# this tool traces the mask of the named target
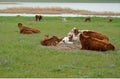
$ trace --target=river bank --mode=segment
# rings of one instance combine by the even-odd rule
[[[5,13],[12,14],[50,14],[54,15],[58,14],[56,15],[66,14],[81,15],[88,15],[103,16],[120,16],[120,3],[57,3],[53,2],[55,3],[51,3],[45,2],[47,3],[39,2],[15,2],[17,3],[12,2],[8,3],[10,2],[2,2],[0,5],[0,13],[3,14],[7,14]]]
[[[53,15],[57,14],[61,15],[59,14],[66,14],[81,15],[92,15],[107,16],[120,16],[120,11],[119,13],[111,12],[97,12],[85,10],[76,10],[68,8],[55,7],[51,8],[47,7],[48,8],[41,8],[37,7],[39,8],[35,7],[37,8],[27,7],[16,7],[12,8],[9,8],[1,10],[0,9],[0,13],[4,14],[5,13],[16,14],[20,14],[18,13],[23,14],[53,14]]]
[[[113,16],[103,15],[105,16],[101,15],[103,16],[99,15],[87,15],[73,14],[24,14],[26,13],[22,14],[18,13],[17,14],[5,13],[0,13],[0,16],[21,16],[30,17],[34,17],[36,15],[40,15],[48,17],[113,17],[120,18],[120,16]]]

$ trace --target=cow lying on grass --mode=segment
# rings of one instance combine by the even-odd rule
[[[44,39],[46,40],[41,41],[41,44],[44,46],[56,46],[62,39],[57,38],[59,37],[54,36],[48,39]]]
[[[79,35],[78,37],[79,32],[78,29],[74,28],[68,33],[69,34],[65,37],[64,37],[60,43],[69,44],[73,44],[74,41],[79,41]]]
[[[93,37],[98,39],[103,40],[109,41],[109,38],[105,35],[99,32],[89,31],[83,31],[83,34],[87,36]]]
[[[114,45],[113,45],[107,41],[102,40],[89,36],[88,36],[84,34],[80,34],[80,39],[82,47],[81,49],[90,50],[104,51],[110,50],[114,50],[115,49]]]
[[[40,31],[38,29],[34,28],[32,28],[24,26],[23,25],[22,23],[18,23],[18,28],[19,26],[20,33],[24,34],[28,34],[39,33]]]
[[[61,40],[63,41],[60,41],[60,43],[69,44],[73,44],[72,40],[73,36],[74,35],[69,35],[65,37]]]
[[[74,27],[70,33],[72,34],[70,35],[74,35],[73,36],[72,40],[77,41],[79,40],[79,35],[83,33],[84,34],[91,37],[97,38],[97,39],[109,41],[109,38],[105,35],[102,33],[89,30],[79,30],[75,28]]]
[[[68,34],[68,36],[72,36],[71,41],[79,41],[79,34],[80,34],[79,30],[74,27]]]

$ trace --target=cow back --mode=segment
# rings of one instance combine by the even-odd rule
[[[93,37],[98,39],[103,40],[109,41],[109,38],[105,35],[99,32],[89,31],[84,31],[83,34],[87,36]]]

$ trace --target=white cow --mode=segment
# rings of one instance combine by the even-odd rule
[[[67,22],[67,19],[64,17],[62,18],[63,22]]]

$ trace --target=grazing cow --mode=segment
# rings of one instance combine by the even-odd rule
[[[91,20],[90,16],[89,18],[88,16],[86,19],[85,17],[85,22],[90,22]]]
[[[42,18],[42,16],[40,15],[35,15],[35,17],[36,21],[40,21]]]
[[[109,18],[109,22],[112,22],[114,20],[111,18]]]
[[[23,25],[22,23],[18,23],[18,28],[19,26],[20,33],[24,34],[28,34],[39,33],[40,31],[38,29],[34,28],[32,28],[24,26]]]
[[[83,31],[83,34],[88,36],[96,38],[102,40],[109,41],[109,38],[105,35],[101,33],[92,31]]]
[[[80,34],[80,39],[82,47],[81,49],[90,50],[102,51],[113,50],[115,49],[114,45],[113,45],[107,41],[100,40],[96,38],[82,34]]]
[[[54,36],[50,38],[45,40],[41,41],[41,44],[45,46],[56,46],[62,39],[57,38],[59,37]]]

